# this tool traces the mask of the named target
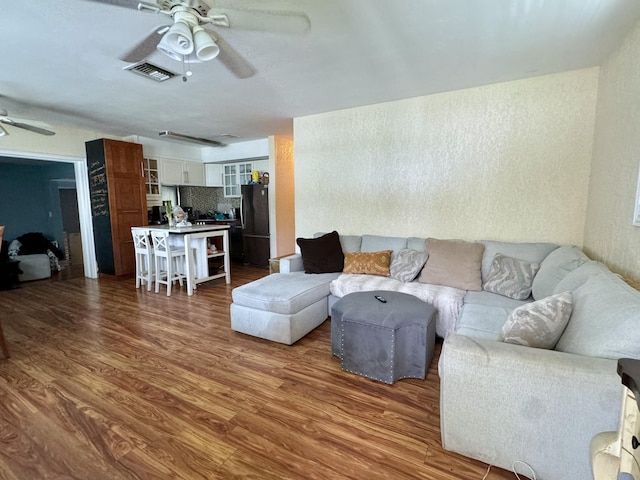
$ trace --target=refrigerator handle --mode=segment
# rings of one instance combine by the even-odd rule
[[[244,231],[245,226],[244,219],[244,210],[243,206],[244,200],[244,194],[241,194],[240,199],[240,217],[241,227]]]

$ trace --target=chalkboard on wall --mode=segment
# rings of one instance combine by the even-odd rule
[[[109,204],[108,184],[103,139],[85,142],[86,148],[90,195],[91,201],[92,217],[96,251],[99,272],[113,275],[115,272],[115,263],[113,249]]]

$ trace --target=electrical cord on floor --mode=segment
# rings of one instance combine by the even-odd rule
[[[525,462],[517,460],[513,462],[512,466],[512,470],[518,480],[522,480],[521,478],[516,470],[516,465],[519,464],[526,466],[530,471],[533,476],[529,478],[532,480],[537,480],[537,478],[535,472],[531,466],[526,463]],[[486,480],[488,477],[492,465],[489,465],[487,470],[482,480]]]

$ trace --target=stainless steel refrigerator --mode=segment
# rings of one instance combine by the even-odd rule
[[[258,185],[241,185],[241,217],[243,232],[244,259],[245,263],[258,266],[268,267],[269,263],[270,253],[269,214],[268,189],[268,185],[256,184]]]

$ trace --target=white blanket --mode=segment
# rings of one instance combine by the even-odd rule
[[[380,290],[395,291],[410,294],[436,307],[436,332],[438,336],[445,337],[456,330],[459,317],[461,312],[466,291],[450,287],[420,283],[416,281],[412,282],[402,282],[389,277],[359,274],[342,274],[330,283],[330,292],[338,298],[354,292]]]

